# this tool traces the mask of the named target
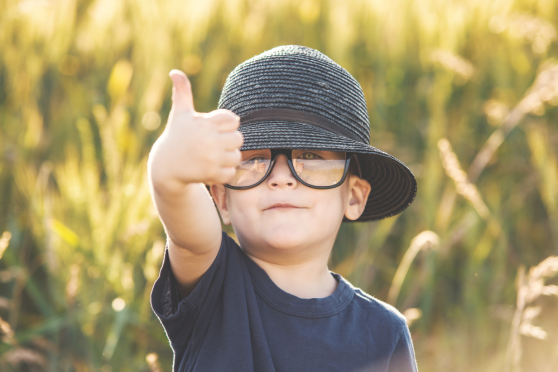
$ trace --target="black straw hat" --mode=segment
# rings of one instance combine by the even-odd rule
[[[274,48],[243,62],[228,75],[217,107],[231,110],[242,118],[239,130],[244,134],[245,141],[241,150],[250,150],[266,148],[283,148],[355,152],[358,158],[363,178],[369,182],[372,188],[364,212],[357,221],[369,221],[381,219],[398,214],[408,207],[415,198],[417,185],[414,175],[404,163],[392,156],[370,145],[370,127],[365,97],[359,84],[346,70],[319,51],[304,46],[288,45]]]

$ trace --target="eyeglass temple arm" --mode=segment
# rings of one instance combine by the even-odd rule
[[[351,158],[354,158],[356,162],[356,164],[359,174],[359,178],[362,178],[362,171],[360,166],[360,162],[359,161],[356,153],[353,153],[351,156]]]

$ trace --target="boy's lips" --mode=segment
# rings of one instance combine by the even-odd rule
[[[287,203],[276,203],[271,206],[267,208],[263,209],[266,210],[274,209],[293,208],[303,208]]]

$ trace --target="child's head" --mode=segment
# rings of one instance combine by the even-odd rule
[[[231,110],[241,117],[240,131],[244,134],[243,156],[245,168],[253,167],[247,181],[237,179],[227,186],[213,186],[211,190],[224,222],[232,224],[241,244],[285,249],[332,244],[342,221],[367,221],[380,219],[399,213],[413,201],[416,193],[416,181],[412,173],[401,161],[369,145],[370,130],[366,102],[359,84],[346,70],[318,51],[300,46],[282,46],[256,56],[238,66],[228,77],[218,107]],[[277,203],[290,204],[298,208],[269,208]],[[311,159],[321,159],[325,161],[312,163]]]
[[[272,167],[263,181],[256,186],[243,190],[230,189],[220,185],[212,186],[212,194],[225,224],[232,223],[237,236],[243,247],[268,247],[291,252],[294,248],[303,255],[303,247],[331,246],[344,217],[353,220],[358,219],[364,210],[370,189],[370,184],[358,176],[347,171],[347,175],[339,186],[327,189],[317,189],[303,185],[290,169],[286,155],[278,154]],[[314,155],[326,158],[328,154],[324,151],[304,152],[300,149],[294,156]],[[258,150],[243,151],[243,157],[258,156]]]

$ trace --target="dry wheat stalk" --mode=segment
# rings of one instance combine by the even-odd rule
[[[455,182],[458,193],[464,197],[470,202],[477,212],[482,218],[486,219],[491,215],[487,207],[474,184],[468,179],[467,175],[463,170],[455,153],[454,153],[451,145],[447,139],[443,138],[438,141],[438,146],[442,163],[447,175]]]
[[[530,43],[533,51],[538,54],[545,53],[554,40],[556,40],[556,31],[552,23],[546,21],[529,13],[513,13],[508,16],[501,14],[495,16],[490,20],[488,25],[491,31],[495,33],[500,33],[507,29],[510,36],[517,39]]]
[[[517,285],[518,289],[516,309],[512,323],[506,354],[504,368],[504,372],[520,372],[520,364],[522,351],[520,335],[531,337],[543,340],[547,337],[546,331],[532,324],[533,321],[539,314],[542,309],[534,304],[539,297],[545,295],[551,295],[558,296],[558,286],[554,285],[545,285],[545,279],[551,278],[558,275],[558,256],[551,256],[529,270],[528,276],[526,278],[524,267],[519,267]]]
[[[423,231],[412,240],[410,246],[404,255],[396,272],[388,293],[387,302],[395,306],[400,290],[406,275],[416,255],[422,250],[438,249],[439,245],[439,238],[437,234],[431,231]]]
[[[16,370],[22,370],[23,367],[27,370],[45,370],[47,365],[47,359],[40,353],[32,349],[24,348],[20,347],[16,347],[4,353],[1,360],[2,362],[6,362],[13,367],[19,368]],[[37,367],[30,369],[30,366]]]
[[[462,57],[451,52],[447,50],[439,49],[434,49],[430,54],[430,59],[433,63],[441,66],[459,76],[462,80],[464,82],[470,79],[474,75],[475,70],[471,62]]]
[[[544,113],[544,107],[545,103],[556,106],[558,103],[558,62],[549,60],[540,66],[539,72],[533,84],[526,92],[519,104],[512,109],[505,117],[498,128],[491,135],[483,147],[477,154],[470,167],[468,173],[468,178],[471,182],[475,182],[507,135],[514,127],[518,125],[525,116],[530,113],[540,115]]]

